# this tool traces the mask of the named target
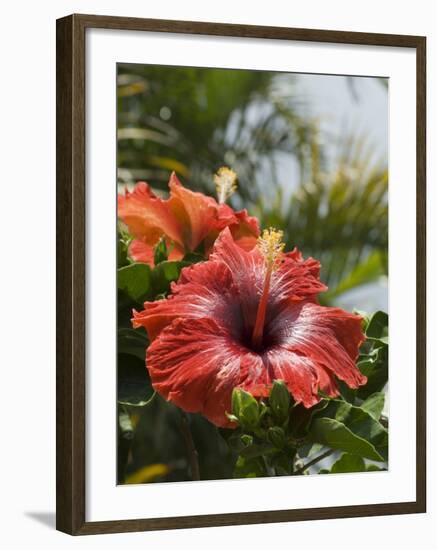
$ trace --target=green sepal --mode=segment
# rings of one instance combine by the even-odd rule
[[[288,389],[283,380],[274,380],[272,388],[269,397],[269,405],[271,410],[273,414],[279,422],[282,422],[288,418],[291,401],[291,397]]]
[[[268,429],[267,433],[267,437],[270,442],[278,449],[283,449],[286,443],[286,440],[284,431],[281,427],[277,426],[273,426]]]
[[[234,388],[232,395],[232,414],[237,417],[240,424],[243,428],[245,427],[251,429],[256,428],[259,422],[260,412],[258,402],[251,394],[239,388]]]

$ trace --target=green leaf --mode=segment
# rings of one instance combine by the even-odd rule
[[[376,392],[370,396],[361,404],[360,408],[367,412],[369,414],[378,422],[380,418],[384,407],[385,399],[385,394],[382,392]]]
[[[338,473],[361,472],[366,471],[366,467],[364,459],[360,456],[355,455],[347,453],[345,453],[333,464],[331,468],[330,473]]]
[[[333,449],[345,451],[349,453],[371,459],[377,461],[383,461],[384,459],[377,451],[373,445],[361,437],[354,433],[347,427],[343,423],[331,418],[316,418],[312,424],[310,431],[310,436],[313,442],[321,443]]]
[[[182,268],[189,264],[185,262],[173,261],[164,261],[159,263],[152,272],[153,289],[154,295],[165,294],[169,291],[171,282],[178,281]]]
[[[330,405],[330,400],[322,399],[319,403],[307,410],[302,404],[297,405],[291,409],[290,415],[289,426],[292,436],[298,439],[306,437],[310,428],[312,422],[314,418],[318,417],[327,416],[322,412]]]
[[[144,362],[145,358],[145,350],[148,344],[147,336],[144,329],[119,328],[118,330],[117,349],[118,353],[132,355]]]
[[[368,379],[367,384],[359,388],[356,395],[361,399],[366,399],[373,394],[382,391],[388,380],[388,346],[382,344],[382,346],[372,351],[370,355],[366,356],[359,361],[357,365],[359,369]]]
[[[385,458],[388,444],[388,433],[386,429],[366,411],[359,407],[353,406],[348,403],[336,400],[333,400],[332,405],[335,411],[335,415],[329,417],[333,417],[338,421],[343,423],[356,435],[371,443],[384,458]]]
[[[148,296],[151,290],[151,269],[147,264],[139,263],[134,263],[119,269],[117,278],[118,282],[118,288],[126,293],[133,301],[140,303]]]
[[[146,406],[154,395],[154,391],[146,368],[144,362],[132,355],[122,354],[118,354],[117,377],[117,391],[118,401],[120,404],[134,406]]]
[[[376,311],[370,319],[367,326],[366,331],[366,335],[368,338],[377,339],[387,343],[388,331],[388,314],[382,311]]]
[[[356,395],[357,392],[356,389],[349,388],[349,386],[345,383],[343,381],[339,380],[338,382],[338,386],[341,396],[348,402],[352,404],[355,403]]]

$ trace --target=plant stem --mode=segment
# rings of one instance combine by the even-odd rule
[[[198,458],[198,453],[196,449],[190,428],[187,414],[181,410],[181,431],[184,438],[185,443],[189,461],[190,465],[192,480],[200,480],[200,474]]]
[[[300,468],[294,472],[294,475],[298,475],[302,473],[309,468],[325,458],[333,454],[334,450],[330,449],[307,463]]]

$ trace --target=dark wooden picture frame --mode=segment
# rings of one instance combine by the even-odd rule
[[[71,15],[57,21],[57,287],[57,529],[72,535],[279,522],[415,513],[426,511],[426,316],[426,251],[426,37],[379,34],[194,22],[83,15]],[[85,259],[86,253],[85,210],[85,32],[87,28],[115,29],[284,40],[290,40],[409,48],[416,50],[417,118],[416,143],[417,178],[417,326],[416,499],[410,502],[238,513],[94,522],[87,522],[85,512],[86,473],[85,468],[85,435],[86,421],[85,398],[85,286]]]

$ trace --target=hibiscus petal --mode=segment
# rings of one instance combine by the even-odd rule
[[[238,290],[242,313],[247,331],[250,331],[253,327],[255,322],[257,309],[262,292],[265,274],[265,264],[264,259],[258,249],[254,248],[249,252],[245,251],[237,245],[233,239],[229,227],[221,232],[214,245],[213,253],[210,258],[219,262],[224,263],[232,274],[235,285]]]
[[[239,290],[241,305],[247,329],[249,333],[253,328],[265,278],[265,261],[257,247],[248,252],[240,248],[234,241],[231,235],[230,228],[226,228],[216,241],[211,259],[226,263],[232,273],[236,284]],[[299,301],[311,298],[313,301],[317,294],[328,289],[319,279],[320,264],[312,258],[304,259],[296,248],[293,252],[284,255],[281,263],[272,275],[270,286],[266,318],[267,322],[277,316],[283,307],[287,307],[288,301]]]
[[[131,259],[137,262],[147,263],[152,266],[154,265],[154,247],[147,244],[137,239],[133,239],[129,246],[128,253]]]
[[[147,183],[143,182],[139,182],[131,193],[127,189],[124,195],[118,195],[118,217],[127,225],[131,235],[147,244],[152,246],[156,244],[161,236],[164,234],[181,246],[183,245],[181,225],[171,210],[168,200],[164,200],[156,196],[152,191]]]
[[[318,375],[318,386],[321,391],[326,395],[332,398],[338,397],[340,393],[334,375],[319,364],[315,364]]]
[[[133,326],[136,328],[143,325],[147,331],[150,339],[153,340],[161,330],[171,323],[175,319],[179,317],[190,319],[212,317],[225,326],[234,334],[238,334],[241,329],[241,316],[237,297],[238,293],[229,270],[223,263],[209,261],[192,265],[183,269],[178,282],[172,284],[172,293],[167,299],[151,302],[145,302],[143,312],[134,311]]]
[[[229,227],[233,240],[242,248],[247,251],[251,250],[256,246],[259,233],[259,224],[257,219],[248,215],[246,210],[239,211],[235,211],[226,204],[219,204],[217,210],[218,218],[215,227],[212,227],[205,240],[205,255],[209,256],[213,249],[214,243],[220,233],[224,228]]]
[[[259,223],[257,218],[248,215],[247,210],[245,210],[234,212],[238,223],[230,225],[230,231],[235,242],[242,248],[247,251],[251,251],[256,246],[258,237],[260,233]]]
[[[297,403],[301,403],[308,408],[313,406],[321,400],[318,395],[319,379],[318,372],[313,361],[306,357],[293,352],[282,347],[277,347],[268,351],[264,355],[264,359],[267,367],[271,372],[272,379],[279,379],[284,381],[293,397]]]
[[[128,252],[131,259],[137,262],[146,263],[153,267],[154,265],[154,247],[147,244],[137,239],[135,239],[130,243]],[[185,254],[179,247],[169,244],[170,251],[168,256],[168,260],[175,261],[181,260]]]
[[[273,273],[270,288],[270,303],[274,310],[278,305],[285,300],[303,300],[315,296],[321,292],[326,291],[327,287],[319,280],[320,268],[320,263],[312,258],[304,260],[300,252],[295,248],[293,252],[284,255],[283,260],[277,270]]]
[[[236,223],[237,223],[237,219],[236,212],[228,205],[224,203],[220,204],[217,203],[217,219],[216,228],[220,233],[224,228]]]
[[[234,341],[226,330],[212,319],[177,319],[160,333],[148,349],[146,360],[154,389],[164,397],[186,411],[201,413],[217,426],[232,427],[224,412],[231,412],[231,397],[233,388],[239,384],[241,373],[241,364],[247,364],[244,369],[246,377],[252,354]]]
[[[183,238],[186,248],[191,251],[195,251],[208,234],[211,229],[216,227],[217,219],[218,215],[217,210],[218,205],[215,200],[200,193],[194,192],[184,187],[180,182],[175,173],[172,173],[169,183],[170,193],[169,206],[173,215],[179,222],[183,229]]]
[[[282,347],[312,361],[318,369],[322,369],[342,380],[351,388],[356,388],[366,383],[367,379],[359,370],[355,364],[359,351],[359,347],[365,338],[361,329],[361,317],[347,312],[338,308],[324,307],[309,301],[290,306],[271,321],[268,327],[268,331],[272,338]],[[327,381],[322,372],[318,373],[322,384],[326,385]],[[331,382],[328,386],[331,392],[336,390]]]

